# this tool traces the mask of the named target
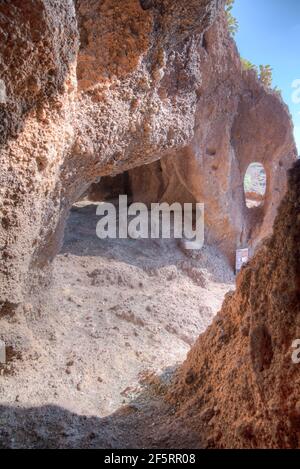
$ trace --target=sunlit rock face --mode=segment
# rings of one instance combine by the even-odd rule
[[[106,0],[101,2],[84,0],[55,2],[44,0],[38,2],[14,0],[0,4],[0,34],[2,41],[0,69],[1,216],[1,302],[13,305],[21,301],[30,286],[58,252],[63,233],[64,223],[70,207],[99,176],[115,175],[139,166],[144,166],[130,177],[135,197],[141,201],[174,200],[206,202],[207,241],[216,243],[232,258],[235,248],[252,238],[253,245],[269,232],[279,200],[285,187],[285,172],[295,155],[290,119],[286,108],[276,94],[265,89],[250,72],[242,72],[239,58],[234,44],[228,35],[222,10],[223,2],[216,0],[170,1]],[[267,191],[262,213],[254,215],[246,209],[242,184],[244,172],[255,156],[255,161],[262,162],[267,174]],[[159,160],[152,168],[144,165]],[[154,179],[148,178],[149,167]]]
[[[1,186],[0,201],[1,219],[0,240],[1,246],[0,297],[3,308],[12,308],[21,301],[42,271],[47,272],[48,264],[59,250],[64,224],[69,208],[95,179],[102,175],[116,174],[133,167],[158,159],[187,145],[193,139],[195,116],[201,75],[198,45],[208,27],[213,23],[222,4],[219,0],[163,1],[115,0],[91,1],[11,0],[0,4],[0,35],[1,41],[0,72],[0,130]]]
[[[169,398],[177,403],[176,421],[185,420],[194,434],[194,444],[212,447],[247,448],[299,448],[300,411],[299,394],[300,366],[293,357],[292,343],[300,337],[299,231],[300,209],[300,166],[298,161],[289,173],[289,189],[281,204],[274,224],[273,235],[267,239],[251,261],[238,275],[236,292],[228,294],[221,310],[209,328],[197,341],[180,371]]]
[[[5,88],[5,102],[0,101],[0,157],[1,163],[0,186],[0,301],[4,312],[12,308],[23,299],[29,281],[35,281],[29,272],[33,263],[40,260],[37,252],[44,246],[48,253],[42,262],[56,250],[55,232],[60,218],[63,180],[60,168],[64,161],[74,138],[73,122],[76,91],[76,65],[78,45],[78,32],[74,6],[71,1],[63,0],[61,2],[24,0],[0,3],[0,77]]]
[[[198,48],[201,77],[197,92],[198,96],[195,116],[194,135],[189,144],[179,151],[166,156],[151,165],[137,168],[130,172],[132,187],[136,200],[143,200],[148,203],[152,201],[196,201],[205,203],[206,229],[206,243],[217,244],[233,262],[236,248],[249,247],[252,254],[259,241],[270,234],[279,203],[286,190],[286,171],[296,159],[297,151],[294,143],[292,121],[287,107],[283,102],[279,94],[265,87],[258,79],[254,71],[244,71],[234,42],[228,34],[225,17],[221,15],[211,28],[205,34]],[[255,162],[262,163],[266,173],[266,192],[262,206],[255,210],[249,210],[246,205],[243,183],[248,166]]]

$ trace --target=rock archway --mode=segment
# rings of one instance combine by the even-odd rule
[[[249,165],[245,174],[244,179],[244,190],[247,208],[252,209],[258,208],[263,206],[265,197],[267,183],[267,179],[265,170],[262,164],[254,162]]]
[[[196,442],[207,447],[229,448],[299,448],[299,362],[293,360],[293,343],[299,336],[299,214],[300,166],[298,161],[289,172],[289,189],[279,208],[272,235],[263,244],[249,264],[243,268],[237,279],[237,289],[226,296],[222,308],[205,334],[201,335],[178,374],[177,381],[169,396],[173,401],[180,403],[171,428],[189,421]],[[181,435],[182,439],[189,437]]]
[[[276,93],[265,89],[251,72],[243,72],[236,48],[227,32],[224,14],[210,27],[217,15],[220,2],[213,0],[174,3],[167,0],[144,5],[137,0],[127,0],[120,5],[110,0],[99,3],[82,0],[61,2],[59,6],[45,0],[33,8],[32,0],[1,5],[1,33],[8,46],[2,50],[1,73],[6,91],[6,102],[0,104],[2,116],[1,145],[2,227],[1,304],[18,304],[35,281],[35,275],[49,264],[59,249],[66,217],[71,205],[99,176],[114,175],[162,158],[160,174],[154,176],[160,180],[154,199],[189,199],[206,203],[207,241],[216,243],[232,260],[234,249],[250,237],[251,223],[247,218],[243,201],[242,174],[254,155],[260,155],[269,179],[263,224],[255,234],[254,244],[269,233],[277,206],[285,188],[285,172],[296,155],[288,111]],[[148,187],[137,187],[133,184],[141,200],[147,196]]]
[[[71,205],[98,176],[118,173],[135,166],[158,159],[172,150],[177,151],[192,139],[197,99],[197,91],[201,81],[198,46],[203,34],[216,17],[220,4],[219,0],[207,1],[176,2],[176,6],[169,0],[145,6],[138,0],[91,2],[85,0],[54,2],[43,0],[38,2],[14,0],[0,5],[0,30],[2,43],[7,45],[2,49],[0,75],[4,83],[6,100],[1,105],[1,185],[2,189],[1,266],[0,294],[2,307],[12,307],[22,301],[41,273],[58,251],[63,233],[64,221]]]

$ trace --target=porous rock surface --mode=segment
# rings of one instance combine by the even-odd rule
[[[299,400],[300,368],[292,359],[292,342],[300,336],[299,232],[300,208],[300,165],[298,161],[289,174],[289,189],[281,205],[275,222],[273,235],[267,239],[249,264],[244,267],[238,277],[236,293],[228,293],[222,308],[207,331],[201,335],[185,361],[170,396],[177,406],[176,421],[189,422],[190,431],[198,432],[198,444],[210,447],[229,448],[299,448],[300,426],[300,404]]]
[[[197,101],[193,136],[188,145],[178,150],[178,148],[152,163],[136,167],[129,171],[130,186],[119,185],[115,178],[109,179],[104,178],[91,188],[91,198],[100,200],[109,196],[108,186],[112,186],[111,196],[117,195],[115,189],[117,183],[120,193],[127,193],[129,187],[135,201],[150,204],[154,202],[204,202],[206,211],[206,243],[216,245],[234,262],[235,249],[248,246],[252,255],[255,248],[263,238],[270,234],[279,203],[286,190],[286,172],[294,160],[297,154],[292,133],[292,125],[288,109],[282,100],[279,93],[263,85],[254,72],[244,70],[234,42],[228,33],[225,15],[221,15],[203,36],[198,44],[199,64],[200,71],[196,89]],[[266,192],[262,206],[249,210],[246,205],[243,183],[247,168],[252,162],[259,162],[264,166],[267,181]],[[161,82],[163,89],[173,87],[176,93],[174,77],[166,73]]]
[[[39,254],[45,245],[50,258],[55,249],[51,244],[59,221],[63,180],[59,171],[73,139],[74,133],[72,122],[76,80],[75,72],[78,43],[75,13],[72,2],[66,1],[58,2],[48,1],[18,0],[1,2],[0,7],[0,75],[5,93],[5,97],[0,104],[0,159],[1,163],[0,186],[0,215],[1,219],[0,232],[0,300],[4,310],[9,310],[22,300],[32,264],[39,259]]]
[[[132,174],[132,191],[138,200],[198,201],[206,204],[207,243],[215,243],[233,260],[235,249],[252,239],[254,244],[268,233],[285,187],[285,172],[296,155],[290,118],[287,109],[276,93],[267,90],[251,72],[243,72],[237,50],[227,31],[224,14],[220,13],[223,2],[216,0],[195,0],[188,2],[125,0],[121,2],[76,0],[51,1],[13,0],[0,5],[0,28],[2,43],[0,67],[1,87],[1,232],[1,303],[7,309],[21,302],[42,271],[47,272],[49,264],[60,248],[65,221],[70,207],[99,176],[115,175],[138,166],[145,165]],[[268,178],[266,200],[261,214],[246,209],[242,183],[247,166],[254,160],[264,163]],[[159,160],[152,168],[144,164]]]

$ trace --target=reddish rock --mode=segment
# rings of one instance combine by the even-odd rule
[[[2,305],[15,305],[23,301],[29,289],[47,279],[49,264],[60,248],[66,217],[71,206],[99,176],[115,175],[135,166],[159,159],[171,149],[180,149],[192,140],[200,71],[197,46],[205,30],[211,25],[217,14],[218,0],[206,0],[147,2],[136,0],[106,0],[102,2],[86,0],[54,2],[50,0],[13,0],[0,4],[0,38],[1,42],[0,67],[2,98],[0,104],[0,127],[1,187],[0,200],[1,220],[0,237],[1,251],[0,280],[0,297]],[[172,77],[163,87],[163,96],[161,82],[165,75]]]
[[[262,239],[270,234],[279,203],[286,190],[286,171],[295,160],[297,153],[294,141],[292,123],[288,109],[278,93],[266,88],[252,71],[244,71],[234,42],[228,34],[225,19],[222,15],[205,34],[202,43],[198,48],[201,76],[197,91],[197,107],[195,115],[194,135],[189,145],[148,166],[139,167],[130,172],[134,199],[148,203],[160,201],[175,202],[205,202],[206,243],[217,244],[234,263],[236,248],[249,246],[251,254]],[[246,205],[243,183],[248,164],[258,162],[264,166],[267,178],[267,186],[263,207],[249,210]],[[162,86],[168,82],[165,76]]]

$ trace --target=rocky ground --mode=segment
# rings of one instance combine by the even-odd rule
[[[183,250],[176,240],[99,240],[95,234],[96,221],[95,205],[87,201],[73,207],[66,231],[63,249],[54,262],[54,281],[49,293],[41,294],[40,305],[28,304],[16,313],[2,318],[0,338],[5,339],[9,347],[8,364],[0,370],[0,440],[3,447],[120,447],[181,445],[164,434],[163,427],[174,411],[162,398],[175,369],[182,362],[198,335],[206,329],[221,306],[225,293],[233,288],[234,276],[227,262],[214,248],[205,247],[197,257]],[[190,443],[183,437],[181,444],[194,446],[201,445],[199,438],[195,439]]]

